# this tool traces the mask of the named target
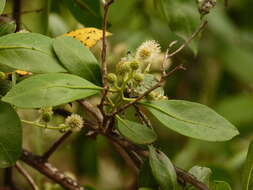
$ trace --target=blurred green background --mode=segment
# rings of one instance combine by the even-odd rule
[[[156,129],[160,136],[158,145],[174,162],[178,166],[185,169],[189,169],[195,165],[210,167],[213,172],[213,179],[224,180],[230,183],[233,190],[241,190],[241,172],[247,151],[248,145],[253,135],[253,26],[252,22],[253,14],[253,0],[230,0],[226,8],[223,1],[218,1],[216,6],[206,18],[209,23],[207,28],[203,33],[200,39],[196,40],[187,48],[171,60],[171,65],[184,64],[187,70],[183,72],[179,72],[170,77],[165,85],[166,93],[170,99],[183,99],[202,103],[211,107],[230,121],[239,129],[240,135],[228,142],[222,143],[209,143],[184,137],[173,132],[156,126]],[[174,40],[178,40],[180,44],[198,25],[200,20],[195,0],[179,0],[172,6],[170,0],[161,5],[159,0],[115,0],[110,10],[108,31],[114,34],[109,39],[109,57],[110,69],[116,63],[129,51],[133,51],[145,40],[154,39],[161,44],[163,52],[169,44]],[[95,140],[86,138],[81,134],[72,136],[59,152],[53,156],[51,161],[62,170],[68,171],[83,183],[93,185],[101,190],[128,189],[133,177],[121,159],[114,151],[105,139],[101,137]],[[73,8],[70,0],[22,0],[22,11],[41,10],[22,14],[22,27],[28,31],[41,33],[54,37],[78,28],[83,27],[82,22],[89,26],[91,17],[86,16],[84,20],[77,13],[73,16],[71,12]],[[24,127],[24,147],[38,153],[42,152],[61,134],[50,131],[41,131],[28,127]],[[29,189],[21,176],[15,173],[15,180],[22,187]],[[35,119],[37,113],[32,111],[21,112],[28,119]],[[12,13],[12,1],[8,0],[5,13]],[[46,180],[36,172],[32,171],[36,179],[42,183]],[[99,57],[100,43],[91,50]],[[96,22],[96,27],[101,27],[99,22]],[[102,15],[97,12],[98,19]]]

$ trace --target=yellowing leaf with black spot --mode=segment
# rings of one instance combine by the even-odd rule
[[[75,30],[71,32],[64,34],[64,36],[69,36],[79,40],[80,41],[87,47],[90,48],[94,46],[98,41],[102,39],[103,35],[103,31],[99,29],[91,27],[87,28],[84,28]],[[106,36],[108,36],[113,35],[109,32],[106,32]]]

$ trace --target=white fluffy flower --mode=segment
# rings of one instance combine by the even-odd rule
[[[73,115],[68,116],[65,121],[66,126],[70,127],[72,129],[70,130],[76,131],[80,131],[83,126],[84,126],[84,122],[82,117],[80,115],[76,114],[71,114]]]
[[[153,58],[154,58],[161,52],[160,47],[160,45],[154,40],[150,40],[148,41],[147,41],[141,44],[138,48],[136,52],[136,59],[140,61],[149,62],[151,62]]]

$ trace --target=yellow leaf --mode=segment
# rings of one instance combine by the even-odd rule
[[[90,48],[94,46],[98,41],[102,39],[102,30],[95,28],[90,27],[88,28],[84,28],[75,30],[71,32],[64,34],[64,36],[70,36],[76,39],[77,39],[83,43],[86,47]],[[107,32],[106,31],[106,36],[108,36],[112,35],[111,33]]]

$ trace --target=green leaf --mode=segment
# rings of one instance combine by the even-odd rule
[[[101,88],[93,84],[86,80],[74,75],[69,74],[57,73],[49,73],[47,74],[39,74],[28,78],[22,81],[13,87],[2,99],[4,101],[12,104],[18,107],[25,108],[35,108],[56,106],[62,104],[74,101],[80,99],[85,98],[98,93]]]
[[[6,35],[12,33],[14,33],[16,29],[16,24],[15,22],[12,22],[8,23],[1,23],[0,26],[0,36]]]
[[[8,104],[4,103],[0,101],[0,168],[10,167],[10,166],[14,165],[16,161],[17,161],[21,154],[22,146],[22,131],[20,119],[14,109]]]
[[[231,189],[230,185],[226,182],[222,181],[213,181],[211,185],[211,190],[231,190]],[[242,190],[247,190],[245,189],[244,189]]]
[[[88,80],[97,84],[100,84],[100,67],[96,59],[89,49],[84,46],[81,42],[71,37],[63,36],[55,39],[53,43],[53,47],[55,52],[59,59],[62,63],[67,69],[70,73],[75,74]]]
[[[152,190],[154,189],[143,187],[142,187],[137,190]]]
[[[210,169],[206,167],[195,166],[193,167],[189,170],[189,173],[195,176],[196,178],[197,179],[205,184],[209,187],[210,183],[210,178],[212,174],[212,173],[211,169]],[[189,190],[198,190],[195,187],[191,186],[190,186]]]
[[[238,130],[229,122],[221,116],[211,109],[204,105],[187,101],[179,100],[162,100],[160,101],[156,101],[149,103],[140,103],[143,105],[166,127],[175,131],[183,135],[194,138],[207,141],[224,141],[229,140],[235,136],[239,134]]]
[[[146,187],[156,189],[158,188],[158,185],[155,179],[151,170],[150,163],[149,165],[149,160],[147,160],[149,159],[145,160],[141,167],[139,175],[138,184],[138,185],[142,187]]]
[[[63,0],[63,1],[69,9],[75,18],[86,27],[93,27],[100,28],[102,24],[102,19],[100,7],[100,1],[98,0]]]
[[[16,69],[28,71],[35,73],[61,72],[67,72],[60,64],[58,60],[53,51],[52,44],[52,39],[43,35],[34,33],[14,33],[10,34],[0,37],[0,64]]]
[[[0,0],[0,15],[1,15],[3,11],[5,6],[6,0]]]
[[[253,142],[252,140],[249,146],[246,160],[247,161],[245,161],[242,179],[243,181],[243,188],[241,189],[246,190],[252,190],[253,186]]]
[[[149,146],[149,160],[152,172],[155,178],[163,190],[175,190],[177,183],[177,177],[175,169],[169,158],[162,152],[156,149],[152,146]]]
[[[116,118],[117,122],[117,128],[122,135],[126,138],[134,143],[139,144],[150,144],[156,140],[157,136],[155,132],[151,129],[147,127],[144,125],[128,120],[127,120],[120,118],[117,114]]]

